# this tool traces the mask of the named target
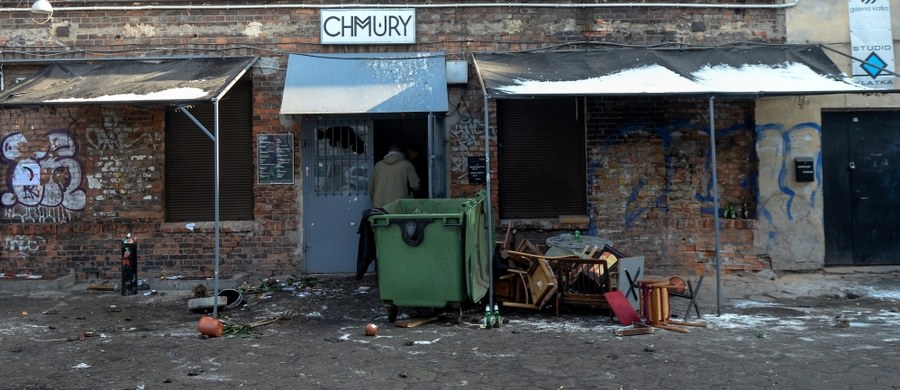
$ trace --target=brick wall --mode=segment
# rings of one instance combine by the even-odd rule
[[[578,230],[610,240],[616,248],[630,256],[644,255],[648,269],[657,274],[701,271],[714,265],[715,253],[708,99],[648,97],[644,98],[588,98],[587,103],[587,159],[589,223],[561,223],[556,220],[521,220],[503,221],[501,228],[513,225],[514,241],[525,239],[542,244],[547,237]],[[720,219],[720,259],[724,270],[758,270],[770,266],[754,249],[755,201],[757,192],[754,113],[752,100],[716,100],[716,111],[718,183],[720,199],[720,216],[729,203],[736,205],[737,219]],[[744,203],[748,211],[747,220],[740,216]]]
[[[0,21],[0,42],[5,88],[13,85],[17,76],[33,73],[39,67],[16,65],[15,60],[46,61],[58,58],[74,58],[191,55],[262,55],[253,71],[253,135],[262,133],[293,132],[298,152],[302,131],[299,120],[278,116],[287,52],[330,52],[446,51],[449,58],[465,59],[472,51],[502,51],[578,45],[582,41],[633,45],[679,43],[710,45],[744,41],[782,42],[784,38],[784,11],[763,9],[645,8],[630,7],[585,9],[549,8],[430,8],[417,10],[417,45],[370,46],[319,46],[317,9],[65,11],[62,2],[50,23],[36,24],[28,12],[12,12]],[[31,149],[55,141],[77,143],[77,152],[66,159],[80,168],[81,179],[65,198],[76,207],[4,205],[0,233],[3,244],[0,272],[36,272],[50,276],[74,271],[87,275],[117,277],[117,242],[128,229],[138,234],[145,273],[211,274],[212,258],[211,228],[203,224],[193,232],[164,222],[164,152],[163,111],[139,107],[82,107],[76,108],[8,109],[0,114],[0,139],[21,131]],[[686,224],[695,231],[708,223],[707,202],[691,198],[691,191],[702,191],[702,135],[672,137],[672,145],[652,130],[619,132],[632,122],[605,123],[597,116],[588,144],[593,228],[627,241],[631,247],[660,253],[660,263],[709,259],[709,245],[702,236],[678,236]],[[223,274],[242,272],[257,274],[290,273],[302,269],[302,178],[298,175],[293,186],[255,186],[254,221],[226,222],[222,240]],[[451,87],[448,123],[451,196],[469,196],[481,188],[466,181],[465,157],[482,154],[483,108],[480,87],[472,75],[465,87]],[[613,154],[628,158],[605,163],[615,172],[631,173],[631,180],[606,188],[593,163]],[[687,120],[701,125],[700,116],[673,109],[655,114],[654,126],[664,127]],[[728,181],[723,173],[723,199],[743,198],[747,189]],[[737,135],[724,137],[723,150],[742,150],[753,139]],[[1,191],[10,193],[10,161],[5,160],[0,175]],[[755,264],[739,245],[734,247],[734,264]],[[723,169],[752,174],[747,164],[723,160]],[[132,2],[84,1],[76,6],[126,6]],[[23,8],[29,4],[11,0],[1,0],[0,8]],[[666,234],[651,233],[656,220],[666,221]],[[145,3],[156,5],[184,5],[190,2],[176,0]],[[128,155],[106,147],[130,143]],[[773,4],[768,0],[741,0],[739,4]],[[725,234],[743,237],[745,229],[732,228]],[[492,157],[495,184],[503,178]],[[625,110],[605,103],[599,102],[596,109]],[[647,153],[661,166],[634,157]],[[688,165],[680,169],[682,149]],[[294,160],[299,174],[302,155]],[[47,136],[59,128],[63,135]],[[107,131],[109,140],[96,137]],[[634,199],[623,203],[637,189]],[[747,108],[734,110],[746,114]]]
[[[625,253],[645,255],[649,264],[658,269],[696,268],[714,260],[713,202],[708,103],[706,99],[672,98],[588,99],[587,143],[591,232],[613,240]],[[756,177],[755,136],[753,120],[753,101],[718,100],[716,106],[718,180],[721,209],[733,203],[739,215],[745,202],[751,215],[755,209]],[[757,260],[753,249],[752,218],[722,221],[721,256],[725,268],[758,269],[764,265]]]

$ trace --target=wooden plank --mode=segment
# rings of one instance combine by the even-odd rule
[[[663,329],[677,332],[682,333],[688,333],[690,332],[686,329],[660,324],[653,324],[654,327]]]
[[[99,291],[114,291],[115,288],[114,285],[106,284],[92,284],[88,286],[87,287],[88,290]]]
[[[395,326],[403,328],[411,328],[431,322],[435,321],[439,318],[435,316],[436,317],[418,318],[414,318],[399,320],[394,321]]]

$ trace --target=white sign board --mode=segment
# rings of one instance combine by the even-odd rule
[[[320,44],[414,44],[416,40],[415,30],[416,26],[415,9],[322,9],[320,13]]]
[[[895,64],[889,0],[849,0],[849,19],[851,42],[851,53],[853,57],[862,61],[853,60],[851,74],[856,83],[874,88],[893,88],[894,75],[889,72],[895,72]]]

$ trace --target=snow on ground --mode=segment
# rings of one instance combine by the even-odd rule
[[[900,301],[900,290],[889,290],[877,289],[873,287],[865,287],[864,289],[866,296],[876,299],[887,301]]]

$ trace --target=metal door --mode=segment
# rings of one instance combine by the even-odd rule
[[[900,202],[900,112],[844,112],[823,114],[823,140],[826,249],[826,265],[883,265],[900,264],[900,210],[897,206]]]
[[[900,185],[900,114],[891,112],[871,112],[851,115],[849,126],[850,161],[848,168],[850,172],[851,208],[853,215],[853,248],[855,265],[871,265],[900,264],[900,239]]]
[[[367,119],[313,119],[304,120],[303,133],[303,152],[304,204],[303,208],[304,234],[305,271],[311,273],[340,273],[355,272],[358,237],[357,232],[362,212],[372,206],[368,191],[370,175],[373,166],[372,147],[372,122]]]
[[[429,173],[428,194],[430,198],[444,198],[448,197],[448,185],[446,153],[445,154],[446,143],[445,118],[431,113],[428,116],[428,165]]]

